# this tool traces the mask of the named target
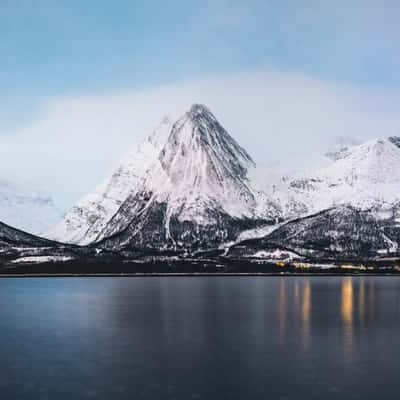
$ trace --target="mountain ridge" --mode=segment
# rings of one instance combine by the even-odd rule
[[[380,204],[391,203],[395,204],[400,201],[400,150],[390,139],[380,139],[375,139],[354,147],[344,156],[334,161],[331,165],[307,175],[299,176],[288,180],[278,193],[275,193],[275,200],[280,203],[287,218],[302,216],[342,204],[349,204],[359,208],[366,209]]]

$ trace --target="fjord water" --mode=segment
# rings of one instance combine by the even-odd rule
[[[2,399],[279,399],[398,399],[400,395],[399,367],[400,363],[400,279],[396,277],[148,277],[144,278],[56,278],[0,279],[0,395]]]

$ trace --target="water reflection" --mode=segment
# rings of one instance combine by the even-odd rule
[[[286,311],[286,307],[287,297],[285,283],[285,278],[281,278],[279,284],[279,295],[278,308],[279,318],[280,336],[280,340],[281,344],[282,344],[285,338],[286,330],[286,317],[287,319]]]
[[[330,283],[327,279],[299,278],[294,279],[278,278],[277,285],[276,307],[277,313],[277,326],[279,330],[279,345],[286,346],[295,329],[304,349],[309,349],[316,329],[322,326],[326,326],[329,317],[335,316],[335,328],[342,341],[343,352],[349,352],[354,351],[355,335],[365,327],[369,320],[374,320],[374,311],[376,298],[375,283],[371,280],[364,277],[332,278]],[[326,321],[321,321],[320,309],[326,311]],[[313,315],[314,311],[317,317],[314,321]],[[332,290],[324,291],[329,286]]]
[[[291,325],[293,322],[300,328],[299,335],[301,337],[303,346],[306,348],[310,345],[311,325],[311,319],[312,299],[311,297],[312,287],[310,279],[301,279],[289,280],[286,278],[280,278],[278,286],[277,303],[277,312],[279,328],[279,341],[280,345],[286,345],[286,340],[290,339],[290,335],[293,335],[293,328]]]
[[[398,398],[398,333],[400,325],[400,277],[213,277],[149,278],[117,278],[10,280],[0,280],[0,343],[1,399],[30,399],[36,393],[43,398],[66,400],[73,398],[102,400],[117,399],[228,399],[309,398],[337,399]]]
[[[295,305],[298,306],[299,302],[299,282],[296,280],[294,287],[294,297]]]
[[[358,307],[359,321],[363,326],[365,314],[365,282],[363,277],[361,277],[359,283],[358,302]]]
[[[353,320],[353,283],[352,278],[348,277],[342,280],[341,289],[341,311],[342,319],[345,325],[351,325]]]
[[[304,347],[308,347],[310,342],[310,333],[311,311],[311,289],[310,280],[306,279],[303,283],[302,294],[302,306],[301,311],[302,329],[303,343]]]
[[[341,315],[343,326],[344,348],[345,353],[349,353],[352,349],[353,343],[353,311],[354,307],[353,300],[353,280],[350,276],[342,279],[341,288]]]
[[[370,318],[374,318],[375,310],[375,281],[373,280],[369,280],[368,291],[368,317]]]

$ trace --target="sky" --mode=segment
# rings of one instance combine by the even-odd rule
[[[312,153],[321,153],[341,136],[362,141],[400,133],[400,54],[398,50],[400,3],[396,0],[338,0],[331,2],[318,0],[205,0],[201,1],[121,0],[0,0],[0,177],[33,182],[51,194],[60,210],[65,210],[83,195],[94,188],[122,157],[156,127],[164,115],[179,116],[195,102],[207,104],[226,128],[249,152],[257,162],[268,165],[301,163]]]

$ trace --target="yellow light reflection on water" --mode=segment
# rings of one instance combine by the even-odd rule
[[[354,308],[353,295],[353,280],[350,276],[342,279],[341,288],[341,315],[343,324],[344,344],[344,350],[347,352],[351,351],[353,343],[353,312]]]
[[[286,297],[287,295],[286,293],[285,278],[280,278],[279,289],[279,298],[278,307],[280,332],[280,337],[282,341],[284,340],[286,331],[286,305],[287,301]]]
[[[359,285],[358,302],[358,306],[359,318],[360,322],[363,322],[364,321],[365,311],[365,286],[364,277],[363,279],[361,276]]]
[[[310,320],[311,302],[311,292],[310,283],[308,279],[307,280],[304,284],[303,289],[302,310],[302,318],[303,322],[307,322],[307,324]]]
[[[310,280],[308,279],[303,283],[302,294],[302,302],[301,313],[302,325],[303,343],[305,347],[308,347],[310,339],[310,332],[311,310],[311,289]]]
[[[352,278],[348,277],[342,280],[341,291],[341,313],[343,322],[347,323],[351,323],[353,318],[353,283]]]
[[[298,308],[299,302],[299,296],[300,298],[299,289],[299,285],[297,281],[296,280],[294,287],[294,298],[296,310]]]

